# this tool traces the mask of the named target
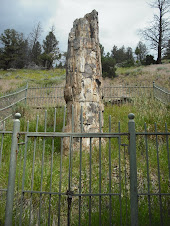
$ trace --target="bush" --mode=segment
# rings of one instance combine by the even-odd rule
[[[121,67],[130,67],[134,66],[134,60],[132,59],[130,60],[128,60],[123,62],[118,65]]]
[[[149,65],[154,64],[157,62],[154,60],[154,56],[150,55],[147,55],[145,59],[142,63],[144,65]]]
[[[115,65],[115,60],[111,57],[108,55],[104,56],[102,56],[102,75],[104,78],[107,77],[112,78],[116,77],[116,72],[115,74],[116,70]]]

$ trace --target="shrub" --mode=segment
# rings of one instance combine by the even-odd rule
[[[111,55],[105,55],[107,56],[102,56],[102,76],[105,77],[113,78],[116,77],[116,72],[115,74],[116,70],[115,65],[115,60],[111,57],[109,56]]]

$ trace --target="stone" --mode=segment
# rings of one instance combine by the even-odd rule
[[[71,132],[72,124],[72,104],[74,107],[74,132],[81,132],[81,124],[80,117],[81,105],[83,109],[83,132],[99,132],[99,112],[103,112],[104,108],[102,98],[102,77],[101,56],[99,44],[99,37],[98,14],[95,9],[91,13],[85,15],[84,18],[76,19],[73,24],[73,28],[71,30],[69,34],[68,41],[68,47],[66,63],[66,83],[64,91],[64,96],[67,106],[67,118],[66,123],[65,132]],[[69,142],[67,138],[64,138],[64,142],[63,144],[64,150],[69,150]],[[83,139],[83,147],[89,147],[89,139]],[[72,145],[76,148],[76,143]],[[103,116],[102,120],[101,124],[103,125]]]

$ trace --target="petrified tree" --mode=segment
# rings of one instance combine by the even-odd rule
[[[67,124],[64,132],[72,132],[72,104],[74,107],[74,132],[81,132],[81,126],[80,117],[81,105],[83,109],[83,123],[82,127],[84,132],[99,132],[99,111],[103,112],[102,93],[102,78],[101,57],[99,44],[99,40],[98,33],[99,35],[98,20],[98,14],[96,10],[94,10],[90,13],[85,15],[84,18],[76,19],[73,24],[73,28],[69,34],[68,43],[67,62],[66,75],[66,83],[64,92],[64,96],[67,106]],[[84,147],[88,145],[88,138],[83,143]],[[64,142],[64,147],[68,146],[66,138]]]

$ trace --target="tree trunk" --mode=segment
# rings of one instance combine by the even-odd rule
[[[162,53],[162,25],[163,27],[162,20],[162,6],[160,6],[159,11],[160,9],[159,24],[159,36],[158,47],[158,51],[157,64],[161,64],[162,62],[161,61],[162,55],[161,57]]]
[[[158,51],[157,64],[161,64],[162,63],[161,58],[162,58],[161,55],[161,45],[159,43],[158,47]]]

